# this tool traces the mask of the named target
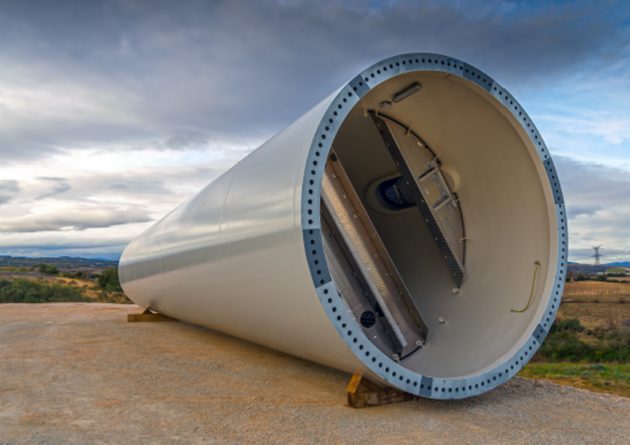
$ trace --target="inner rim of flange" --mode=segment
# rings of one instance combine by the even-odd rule
[[[461,79],[444,77],[441,73],[415,72],[391,78],[369,92],[347,116],[335,137],[322,184],[324,195],[330,178],[346,178],[391,260],[391,265],[383,264],[381,276],[394,275],[392,288],[400,294],[388,304],[371,293],[364,273],[357,271],[357,264],[365,264],[366,249],[353,266],[348,259],[356,248],[360,233],[355,231],[355,241],[331,243],[326,240],[343,238],[331,217],[330,204],[322,204],[322,234],[328,267],[339,290],[369,339],[384,353],[415,372],[443,377],[458,377],[480,371],[510,351],[535,323],[536,315],[555,264],[549,264],[549,208],[538,172],[516,123],[500,113],[497,106],[477,89]],[[375,183],[389,180],[400,172],[371,118],[374,114],[387,116],[406,124],[408,130],[422,134],[437,153],[446,173],[442,176],[451,195],[457,193],[466,231],[474,242],[462,281],[457,283],[420,211],[411,204],[396,210],[378,208],[372,195]],[[422,85],[414,93],[397,102],[392,99],[415,84]],[[521,170],[517,178],[488,161]],[[531,290],[532,296],[528,312],[511,312],[523,307]],[[512,206],[507,196],[511,196],[521,204]],[[525,251],[513,259],[512,250]],[[474,174],[475,170],[486,171],[482,176]],[[534,273],[539,278],[531,284]],[[458,141],[457,134],[467,136]],[[375,245],[375,252],[384,250]]]

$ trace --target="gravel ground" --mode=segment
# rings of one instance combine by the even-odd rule
[[[564,443],[630,444],[630,399],[517,378],[489,393],[473,399],[443,402],[420,399],[393,405],[356,410],[346,406],[344,388],[350,376],[202,328],[178,322],[126,323],[126,313],[139,311],[136,306],[100,304],[71,303],[26,305],[0,304],[0,444],[179,443],[237,444],[246,443],[294,444],[309,443],[339,444],[422,443]]]

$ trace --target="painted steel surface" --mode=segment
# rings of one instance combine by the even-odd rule
[[[322,308],[312,283],[301,238],[300,197],[307,151],[323,112],[330,102],[328,98],[241,161],[187,202],[183,204],[128,245],[120,260],[120,278],[125,291],[137,304],[151,308],[178,319],[202,325],[304,358],[348,371],[360,369],[360,364],[337,333]]]
[[[566,269],[566,225],[562,196],[553,165],[540,135],[519,105],[502,87],[482,72],[456,59],[433,54],[407,54],[387,59],[367,69],[241,161],[193,198],[176,209],[128,245],[120,260],[120,278],[125,292],[136,303],[178,319],[202,325],[294,355],[349,372],[365,372],[373,379],[421,396],[436,398],[459,398],[483,393],[515,375],[538,347],[547,333],[558,306]],[[343,300],[329,274],[322,248],[320,214],[321,180],[330,145],[345,117],[371,89],[397,76],[417,71],[441,73],[459,77],[487,91],[507,113],[514,115],[533,145],[541,171],[546,174],[555,215],[551,261],[552,279],[542,303],[540,320],[509,355],[476,374],[459,378],[424,375],[406,368],[371,345]]]

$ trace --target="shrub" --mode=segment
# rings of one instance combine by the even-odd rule
[[[58,269],[54,266],[49,264],[44,263],[40,263],[34,267],[34,269],[43,274],[50,275],[58,275],[59,273]]]
[[[118,292],[123,292],[119,281],[118,272],[117,268],[113,267],[105,268],[102,273],[97,277],[98,284],[100,288],[107,291]]]
[[[75,279],[81,279],[86,278],[86,274],[82,271],[78,270],[79,271],[71,271],[61,272],[61,276],[63,277]]]
[[[591,346],[578,339],[575,332],[567,331],[557,331],[550,334],[544,342],[540,349],[539,353],[541,357],[557,361],[577,361],[586,360],[593,355],[594,352]]]
[[[567,331],[574,332],[584,332],[585,328],[578,319],[571,318],[567,319],[559,319],[553,324],[551,328],[550,333]]]
[[[537,359],[545,361],[562,361],[579,362],[583,361],[594,362],[611,362],[626,363],[630,362],[630,329],[623,327],[616,329],[597,328],[592,331],[586,331],[578,319],[558,319],[551,328],[548,336],[541,347],[537,355]],[[588,343],[581,339],[586,339]]]
[[[39,282],[26,279],[17,279],[13,281],[2,279],[0,282],[0,303],[33,303],[56,302],[83,301],[90,301],[78,289],[54,283],[52,284]]]

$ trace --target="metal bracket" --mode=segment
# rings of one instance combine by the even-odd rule
[[[418,149],[418,145],[405,141],[409,130],[395,121],[386,120],[383,115],[370,110],[370,115],[380,134],[382,139],[411,192],[414,196],[415,202],[429,230],[447,265],[457,287],[461,286],[464,276],[464,266],[465,244],[459,241],[465,238],[463,221],[458,199],[455,193],[452,193],[440,169],[440,161],[430,149],[425,152]],[[427,148],[425,143],[421,144]]]
[[[322,181],[322,228],[329,234],[324,238],[329,264],[335,264],[333,275],[347,299],[354,294],[359,302],[370,304],[362,308],[363,304],[358,305],[355,317],[359,319],[366,308],[382,313],[377,318],[389,337],[393,347],[392,356],[402,359],[413,353],[426,342],[427,328],[379,235],[343,167],[336,157],[332,157],[325,167],[325,174]],[[359,289],[354,289],[352,281],[359,283]],[[355,279],[348,282],[344,277],[350,276]]]

